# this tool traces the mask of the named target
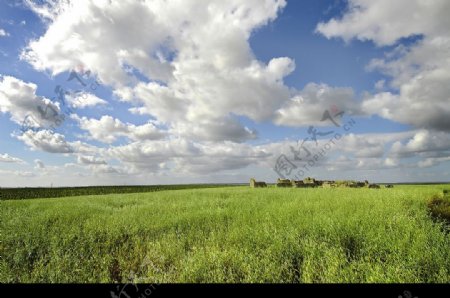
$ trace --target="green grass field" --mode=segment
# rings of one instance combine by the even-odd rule
[[[52,198],[74,196],[79,196],[113,194],[130,193],[153,192],[165,190],[173,190],[199,188],[209,188],[229,186],[234,186],[236,185],[213,184],[181,184],[179,185],[158,185],[140,186],[136,185],[126,186],[101,186],[79,187],[72,187],[50,188],[41,187],[35,188],[0,188],[0,200],[15,200],[39,198]]]
[[[431,216],[427,204],[431,197],[443,191],[444,185],[396,186],[392,189],[323,189],[319,188],[295,189],[232,187],[174,190],[144,193],[1,201],[1,245],[0,282],[127,282],[131,272],[137,282],[282,282],[289,283],[348,282],[352,283],[395,282],[406,283],[427,282],[450,283],[450,238],[448,227],[444,222]]]

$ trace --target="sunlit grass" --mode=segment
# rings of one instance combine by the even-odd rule
[[[443,188],[439,186],[396,186],[392,189],[279,189],[272,187],[264,189],[251,189],[247,187],[177,190],[146,193],[12,201],[0,201],[1,229],[2,233],[0,273],[0,282],[126,282],[133,270],[136,281],[147,282],[405,282],[450,282],[450,237],[442,222],[433,220],[429,215],[427,200]]]

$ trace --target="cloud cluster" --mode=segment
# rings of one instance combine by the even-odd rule
[[[352,88],[334,88],[324,84],[309,83],[298,94],[283,105],[280,109],[276,111],[277,115],[274,122],[280,125],[292,126],[295,127],[311,125],[324,126],[334,125],[328,121],[323,121],[324,111],[329,111],[331,117],[334,109],[337,113],[342,112],[354,114],[360,114],[359,104],[354,97],[354,93]],[[339,117],[332,120],[339,123]]]
[[[35,169],[42,170],[40,169],[45,169],[46,167],[44,163],[39,159],[35,159],[37,160],[34,160],[35,165]]]
[[[59,126],[63,120],[61,116],[59,105],[44,97],[36,95],[37,86],[33,83],[27,83],[14,77],[8,76],[0,76],[0,112],[5,113],[9,113],[11,116],[11,120],[19,124],[23,124],[27,127],[38,127]]]
[[[370,40],[381,46],[390,45],[394,43],[401,38],[419,34],[435,36],[447,35],[450,25],[450,21],[448,17],[448,12],[450,8],[450,3],[445,0],[435,0],[431,2],[418,0],[398,0],[396,1],[384,0],[373,1],[369,0],[349,0],[347,10],[343,16],[339,19],[334,18],[325,23],[322,22],[318,24],[316,30],[324,35],[328,38],[335,37],[340,37],[347,41],[356,38],[363,41]]]
[[[4,30],[5,29],[0,28],[0,37],[6,37],[10,35],[9,33]]]
[[[246,144],[241,144],[232,142],[212,143],[197,143],[183,139],[173,139],[164,141],[154,141],[136,142],[122,146],[113,147],[108,149],[106,153],[110,158],[116,159],[127,165],[132,172],[138,172],[142,170],[149,170],[154,172],[158,172],[170,169],[177,173],[194,174],[205,174],[227,170],[244,168],[252,164],[256,164],[273,155],[262,148],[260,148]]]
[[[385,118],[418,127],[450,132],[450,67],[450,20],[447,15],[450,10],[450,1],[440,0],[430,2],[417,0],[382,1],[356,0],[350,0],[348,11],[339,19],[332,19],[325,23],[319,23],[316,30],[329,38],[334,37],[340,37],[347,41],[354,38],[361,40],[370,40],[380,46],[393,45],[401,39],[415,37],[419,40],[409,46],[399,44],[392,50],[386,53],[385,57],[373,60],[368,67],[369,70],[378,70],[392,77],[391,87],[399,92],[384,91],[376,94],[362,103],[362,110],[369,114],[377,114]]]
[[[164,138],[167,134],[165,132],[157,128],[154,124],[150,122],[146,124],[138,126],[130,123],[124,123],[119,120],[107,115],[102,116],[99,120],[95,119],[89,119],[86,117],[79,117],[75,115],[72,117],[79,122],[80,128],[89,132],[89,138],[106,143],[112,143],[120,137],[125,137],[134,140],[155,140]]]
[[[33,150],[39,150],[51,153],[72,153],[76,150],[64,139],[66,138],[62,135],[48,130],[42,130],[38,131],[28,130],[21,135],[16,137],[22,141]]]
[[[94,154],[98,152],[99,148],[79,141],[69,142],[66,140],[65,136],[59,133],[46,129],[36,130],[38,131],[29,129],[25,131],[20,135],[15,135],[16,138],[22,141],[29,147],[33,150],[38,150],[50,153],[58,153],[62,154],[77,153]]]
[[[80,155],[77,160],[79,164],[94,165],[106,165],[107,163],[103,158],[99,158],[94,156],[84,155]]]
[[[136,106],[132,111],[142,114],[147,114],[170,126],[172,133],[195,140],[230,141],[240,142],[255,138],[256,134],[251,128],[243,127],[234,116],[245,116],[256,121],[271,120],[278,108],[291,97],[289,88],[283,84],[283,78],[294,70],[295,62],[286,57],[274,58],[266,64],[254,58],[248,39],[254,30],[274,19],[286,3],[282,0],[220,1],[122,1],[118,2],[82,0],[65,2],[52,1],[44,5],[30,4],[33,9],[41,15],[51,20],[47,32],[37,40],[32,41],[22,54],[22,58],[28,61],[38,70],[49,70],[54,74],[64,72],[80,64],[93,71],[105,83],[112,86],[117,97]]]
[[[286,4],[284,0],[211,1],[207,0],[127,0],[119,1],[97,0],[54,0],[38,1],[26,0],[27,5],[46,21],[46,33],[28,44],[20,56],[39,71],[48,71],[54,75],[69,71],[81,65],[90,70],[112,91],[114,99],[129,105],[129,113],[147,117],[147,123],[139,125],[126,122],[108,115],[89,116],[71,115],[87,139],[105,143],[97,147],[80,141],[68,141],[64,135],[47,129],[29,130],[16,137],[32,149],[72,156],[76,161],[66,167],[83,176],[89,169],[96,175],[137,176],[147,174],[192,176],[223,172],[228,173],[249,167],[272,168],[279,154],[291,154],[295,141],[274,142],[261,145],[251,145],[248,141],[258,139],[258,131],[242,124],[242,119],[293,127],[333,125],[323,119],[324,112],[377,115],[395,121],[413,125],[419,129],[403,133],[369,134],[349,134],[343,137],[332,153],[316,164],[328,171],[389,169],[418,166],[429,167],[448,161],[450,121],[450,59],[450,45],[449,22],[445,12],[449,10],[448,1],[438,0],[429,5],[425,1],[350,0],[348,9],[341,18],[318,24],[316,31],[329,38],[335,37],[373,41],[378,46],[391,46],[384,56],[372,60],[367,70],[381,72],[392,79],[380,80],[376,85],[376,93],[359,102],[351,88],[330,86],[320,83],[309,83],[300,91],[285,85],[284,79],[295,70],[295,61],[287,57],[275,57],[265,62],[256,59],[248,41],[254,31],[274,20]],[[0,82],[0,112],[9,114],[12,121],[20,123],[31,113],[31,127],[45,127],[58,121],[43,111],[50,106],[59,113],[59,105],[37,94],[37,85],[4,75]],[[68,102],[75,108],[97,107],[108,103],[94,94],[87,93],[76,97],[67,95]],[[409,46],[397,41],[406,37],[415,37],[416,41]],[[53,171],[40,160],[35,160],[35,168]],[[0,161],[15,160],[7,155],[0,155]],[[421,157],[405,164],[403,159]],[[322,145],[327,140],[319,140],[316,145]]]
[[[438,132],[432,132],[425,130],[421,130],[416,132],[414,136],[405,143],[398,141],[394,143],[392,147],[391,154],[402,157],[406,157],[422,155],[422,156],[431,157],[450,156],[450,135],[446,133]]]
[[[99,105],[106,105],[107,103],[106,101],[102,99],[91,93],[83,93],[75,96],[70,94],[66,96],[65,97],[72,107],[76,108],[80,108],[93,107]]]
[[[24,163],[24,161],[22,159],[15,157],[8,155],[10,154],[4,153],[6,154],[0,154],[0,162],[11,163]]]

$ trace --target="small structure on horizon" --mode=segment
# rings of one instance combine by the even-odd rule
[[[363,181],[347,180],[317,180],[314,178],[308,177],[302,180],[293,180],[277,178],[276,187],[293,188],[312,188],[316,187],[329,188],[345,187],[346,188],[368,188],[377,189],[381,188],[380,185],[371,183],[367,180]],[[267,187],[267,184],[264,182],[257,182],[254,178],[250,178],[250,187],[254,188],[261,187]],[[384,188],[393,188],[393,184],[387,184]]]
[[[250,187],[253,188],[263,187],[267,187],[267,184],[265,182],[261,181],[257,181],[253,178],[251,178],[250,181]]]
[[[304,187],[304,182],[301,180],[291,180],[291,183],[292,187],[298,187],[296,188]]]
[[[287,179],[282,179],[278,178],[277,181],[277,182],[276,186],[279,187],[292,187],[292,185],[291,180]]]

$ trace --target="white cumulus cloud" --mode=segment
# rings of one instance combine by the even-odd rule
[[[47,98],[36,95],[37,85],[33,83],[27,83],[14,77],[8,76],[0,76],[0,112],[5,113],[9,113],[11,116],[11,120],[19,124],[21,124],[26,128],[35,127],[59,126],[64,119],[62,116],[59,106]]]
[[[166,134],[165,132],[159,129],[151,122],[141,125],[136,125],[128,123],[124,123],[120,120],[104,114],[100,119],[91,119],[84,117],[73,116],[79,123],[81,129],[88,131],[91,139],[92,139],[106,143],[112,143],[120,137],[125,137],[134,140],[152,140],[164,138]]]
[[[23,163],[25,162],[21,159],[16,157],[14,157],[6,153],[4,154],[0,154],[0,162],[11,163]]]
[[[368,70],[378,70],[392,78],[391,85],[398,92],[382,92],[375,94],[363,102],[362,107],[363,111],[370,114],[377,114],[385,118],[418,127],[450,132],[450,55],[450,19],[448,15],[450,8],[450,2],[445,0],[428,1],[414,0],[400,0],[396,1],[382,0],[378,1],[360,0],[349,0],[349,10],[339,19],[334,18],[325,23],[319,23],[316,30],[327,37],[339,37],[348,41],[354,38],[361,40],[370,40],[380,46],[393,45],[402,38],[420,36],[416,42],[409,46],[401,44],[386,53],[385,57],[374,59],[368,66]]]

